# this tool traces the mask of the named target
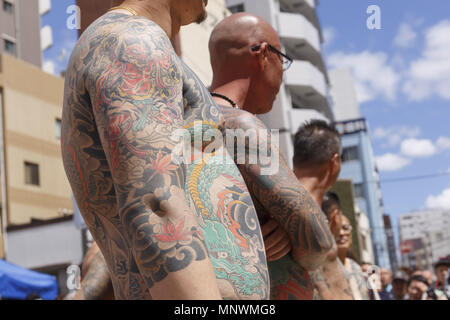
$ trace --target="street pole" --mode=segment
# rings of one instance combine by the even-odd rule
[[[1,231],[2,231],[3,242],[4,252],[4,259],[7,259],[8,246],[7,233],[7,208],[6,185],[6,175],[5,156],[4,123],[3,118],[4,114],[3,97],[3,91],[0,87],[0,166],[1,200],[1,209],[2,217],[1,221],[2,227]]]

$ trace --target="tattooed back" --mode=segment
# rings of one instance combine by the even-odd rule
[[[269,280],[262,236],[254,207],[244,181],[236,166],[222,146],[214,153],[200,152],[201,158],[182,165],[173,162],[172,155],[177,146],[173,133],[180,129],[194,132],[200,123],[202,142],[200,149],[204,151],[208,143],[202,134],[209,130],[223,131],[220,125],[222,115],[204,86],[190,69],[179,60],[163,30],[147,19],[111,12],[100,18],[85,31],[74,50],[67,71],[62,127],[62,150],[65,169],[81,212],[108,265],[117,299],[150,299],[149,290],[175,272],[181,272],[193,264],[209,260],[223,298],[234,299],[268,299]],[[227,161],[218,155],[222,151]]]

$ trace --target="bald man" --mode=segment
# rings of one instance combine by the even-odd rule
[[[290,66],[292,60],[281,52],[281,43],[276,31],[264,20],[256,16],[245,13],[240,13],[231,16],[218,24],[212,33],[209,46],[213,71],[213,81],[210,89],[224,115],[224,126],[228,129],[267,129],[255,115],[266,113],[271,110],[282,81],[283,70]],[[304,217],[308,219],[316,219],[315,228],[301,230],[303,242],[313,245],[317,240],[321,241],[325,238],[333,248],[335,243],[322,212],[310,211],[311,203],[307,192],[290,169],[280,153],[280,170],[272,175],[260,176],[259,167],[251,164],[237,164],[248,186],[259,212],[263,235],[267,237],[272,232],[278,232],[275,221],[278,214],[292,214],[295,210],[305,211]],[[314,265],[309,262],[314,254],[310,252],[304,252],[303,256],[287,255],[276,261],[269,261],[269,270],[271,278],[271,299],[313,299],[313,287],[307,271],[311,271],[323,264],[324,260]],[[271,141],[268,135],[267,142],[272,152],[277,152],[278,141]],[[265,249],[276,251],[279,246],[274,242],[273,246]],[[275,197],[271,196],[268,190],[275,190]],[[267,222],[263,222],[270,218],[275,218]],[[283,226],[288,230],[290,226]],[[279,233],[280,240],[283,233]],[[327,247],[327,253],[331,247]]]
[[[317,269],[324,262],[329,251],[335,244],[334,240],[327,226],[327,222],[319,207],[298,181],[279,152],[278,141],[271,141],[271,134],[259,136],[259,145],[266,145],[270,153],[279,155],[279,163],[247,163],[234,159],[250,193],[261,223],[263,236],[273,239],[270,244],[266,243],[269,259],[275,260],[284,255],[284,235],[286,231],[292,245],[292,254],[284,257],[278,266],[283,269],[281,273],[274,272],[280,285],[276,290],[271,293],[272,298],[285,299],[312,299],[312,286],[309,281],[307,272]],[[218,25],[212,34],[210,45],[214,75],[212,90],[221,115],[220,124],[230,133],[234,129],[245,129],[234,131],[239,141],[239,133],[249,129],[266,129],[265,125],[253,115],[268,112],[271,108],[282,82],[283,66],[287,66],[289,62],[280,51],[281,47],[280,40],[272,27],[260,18],[249,14],[241,13],[227,18]],[[253,143],[247,143],[243,159],[248,160],[260,150],[252,148]],[[264,168],[279,164],[279,170],[270,175],[263,175]],[[251,228],[255,221],[245,219],[236,221],[247,222]],[[244,283],[252,280],[243,278]]]

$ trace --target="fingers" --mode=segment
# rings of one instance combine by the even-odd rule
[[[291,251],[292,247],[290,241],[286,239],[282,241],[284,242],[279,243],[279,245],[270,249],[266,251],[267,260],[271,262],[274,261],[278,260],[282,258],[288,254]]]
[[[261,231],[264,238],[276,230],[279,225],[277,221],[273,219],[271,219],[265,223],[261,228]]]
[[[278,246],[283,242],[283,238],[287,238],[288,242],[289,240],[283,229],[279,229],[281,228],[279,226],[276,230],[266,237],[264,239],[264,243],[266,248],[266,252],[270,249],[271,249]]]
[[[292,247],[287,233],[276,221],[272,219],[262,226],[262,234],[263,234],[266,251],[267,261],[274,261],[279,259],[283,257],[291,251]]]

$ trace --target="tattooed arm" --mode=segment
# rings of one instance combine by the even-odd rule
[[[326,262],[316,270],[310,273],[312,281],[317,292],[315,299],[322,300],[353,300],[354,298],[350,285],[345,273],[344,267],[337,257],[337,248],[333,248],[327,256]]]
[[[113,290],[109,271],[104,258],[97,244],[94,242],[87,253],[83,263],[82,271],[83,273],[81,283],[81,288],[76,293],[73,300],[107,300],[114,299]]]
[[[90,53],[91,62],[86,86],[89,93],[100,138],[111,172],[118,205],[120,220],[127,232],[126,237],[140,271],[153,299],[221,299],[212,266],[207,254],[202,233],[194,214],[186,202],[184,190],[185,168],[172,162],[171,154],[177,143],[173,138],[174,133],[183,127],[183,85],[181,79],[182,69],[179,61],[163,31],[150,21],[133,17],[109,30]]]
[[[254,199],[259,202],[270,217],[277,220],[288,232],[292,245],[292,258],[304,269],[310,271],[316,269],[325,262],[328,253],[335,243],[327,223],[326,218],[319,207],[295,176],[283,158],[276,142],[271,141],[270,133],[258,135],[259,145],[252,144],[246,139],[246,151],[244,162],[236,159],[240,170]],[[229,129],[258,130],[267,128],[259,119],[245,111],[228,108],[223,108],[225,127]],[[273,175],[262,175],[263,166],[259,163],[253,164],[249,163],[252,156],[260,155],[260,145],[267,146],[268,154],[279,154],[279,170]]]

